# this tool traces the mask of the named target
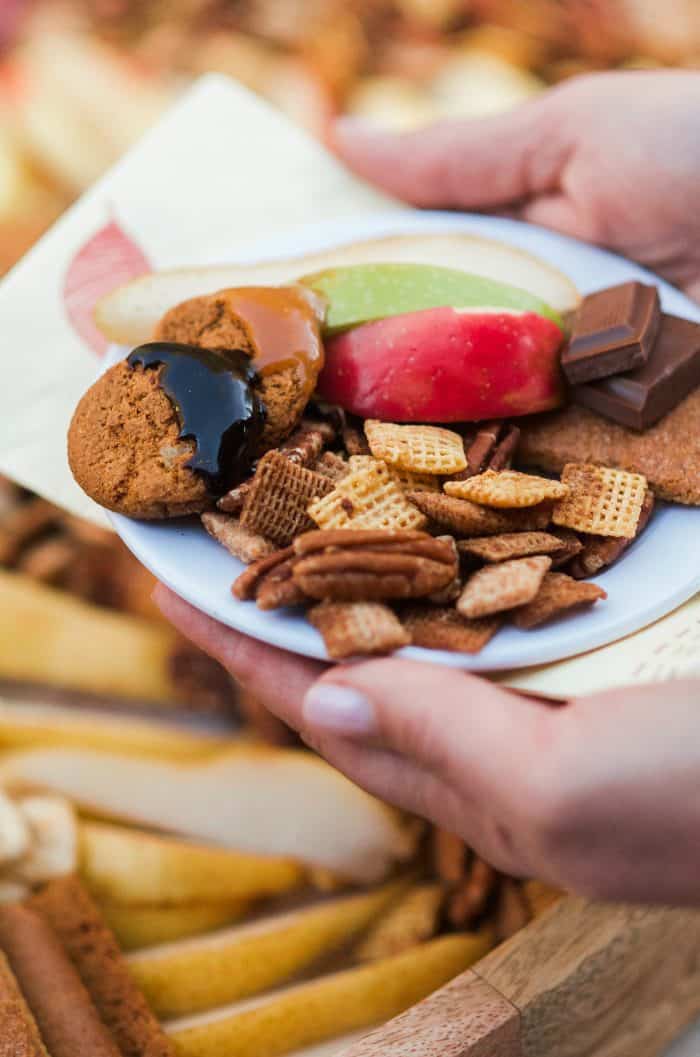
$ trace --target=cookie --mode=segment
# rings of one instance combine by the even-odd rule
[[[161,319],[154,336],[155,340],[192,344],[208,348],[241,349],[253,358],[257,353],[252,331],[242,318],[240,310],[241,290],[223,290],[214,294],[192,298],[174,307]],[[314,387],[316,377],[308,378],[308,357],[296,364],[288,354],[280,364],[280,369],[267,371],[260,381],[260,394],[266,410],[266,421],[261,443],[260,454],[276,446],[289,435],[299,421]],[[297,296],[297,308],[303,312],[304,305]],[[290,287],[285,296],[295,297]]]
[[[162,368],[146,369],[122,361],[103,374],[84,395],[75,411],[68,433],[68,458],[74,478],[87,494],[103,507],[130,516],[146,519],[166,518],[202,512],[213,507],[213,502],[205,481],[187,465],[195,453],[195,441],[179,439],[181,427],[174,405],[159,384]]]

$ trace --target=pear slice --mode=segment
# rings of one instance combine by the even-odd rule
[[[528,291],[562,314],[573,310],[578,304],[579,296],[574,284],[556,268],[529,253],[501,242],[467,234],[444,232],[418,235],[397,235],[342,245],[325,251],[281,260],[207,268],[164,271],[137,278],[103,298],[97,305],[95,317],[98,326],[110,340],[128,345],[137,344],[150,338],[158,321],[168,309],[189,298],[214,292],[225,287],[283,284],[322,270],[369,263],[400,262],[441,266],[475,274]]]
[[[411,886],[396,902],[389,911],[373,924],[353,951],[354,958],[360,962],[370,962],[398,954],[432,938],[437,934],[440,922],[441,911],[445,900],[445,889],[438,883]]]
[[[0,679],[53,686],[109,697],[125,698],[171,706],[177,699],[178,689],[171,672],[171,661],[177,642],[176,632],[166,626],[128,614],[104,609],[37,582],[23,574],[0,569]]]
[[[57,705],[0,699],[0,750],[40,746],[52,746],[101,749],[137,756],[149,756],[159,759],[190,759],[204,757],[220,749],[226,742],[223,738],[178,727],[164,722],[152,721],[132,716],[110,715],[102,711],[62,707]]]
[[[420,833],[415,822],[360,790],[327,764],[307,751],[243,745],[200,761],[156,761],[87,749],[41,748],[11,753],[0,759],[0,781],[62,793],[92,815],[131,822],[210,842],[250,854],[289,857],[306,864],[323,867],[345,878],[363,883],[383,880],[397,863],[412,856]]]
[[[146,833],[120,826],[94,822],[83,822],[80,829],[80,872],[86,884],[98,898],[123,904],[156,904],[168,906],[196,903],[248,900],[274,895],[298,887],[304,883],[306,875],[303,867],[293,859],[254,855]]]
[[[330,334],[372,321],[440,307],[494,309],[533,313],[550,318],[563,330],[562,318],[544,301],[528,291],[497,280],[455,269],[430,265],[398,262],[356,265],[329,269],[303,277],[301,281],[326,299],[328,305],[324,329]]]
[[[401,885],[393,884],[380,889],[325,901],[286,913],[274,915],[205,936],[165,945],[131,955],[129,961],[131,972],[156,1014],[162,1018],[182,1016],[222,1006],[279,985],[350,942],[401,894]]]
[[[437,939],[402,954],[369,965],[333,974],[207,1013],[166,1023],[165,1028],[172,1037],[179,1057],[278,1057],[300,1048],[380,1023],[400,1013],[466,969],[488,951],[491,939],[485,934],[454,934]]]
[[[98,901],[102,914],[119,941],[122,950],[129,952],[209,932],[239,921],[249,913],[252,903],[243,900],[229,903],[190,904],[175,906],[146,905],[140,906]]]

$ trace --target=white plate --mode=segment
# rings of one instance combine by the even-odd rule
[[[672,611],[700,590],[700,509],[668,506],[656,512],[648,529],[621,562],[595,579],[608,593],[608,599],[589,610],[531,632],[505,627],[477,657],[408,647],[401,652],[404,656],[477,671],[495,671],[541,664],[569,657],[609,643],[634,632]],[[227,625],[286,650],[319,659],[326,656],[320,636],[297,611],[262,612],[252,603],[235,600],[229,586],[243,568],[194,521],[140,522],[112,514],[111,521],[124,542],[150,571],[192,605]],[[516,245],[545,259],[569,275],[583,293],[634,278],[658,283],[664,310],[700,321],[700,308],[674,288],[622,258],[533,226],[497,218],[431,213],[324,226],[309,231],[306,237],[260,244],[260,258],[297,254],[376,235],[450,230],[472,232]],[[113,359],[124,355],[124,349],[114,350]]]

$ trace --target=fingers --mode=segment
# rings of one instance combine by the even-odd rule
[[[562,134],[546,96],[506,113],[478,120],[439,123],[431,127],[401,134],[379,129],[355,119],[339,119],[334,126],[333,144],[341,159],[360,176],[396,196],[421,207],[482,208],[502,206],[532,195],[554,189],[569,149],[565,125]]]
[[[504,731],[518,726],[538,708],[534,705],[462,671],[396,659],[386,659],[330,669],[308,693],[301,720],[306,730],[348,736],[357,741],[363,740],[409,757],[428,769],[444,775],[452,762],[451,746],[459,740],[460,764],[475,742],[501,739]]]
[[[516,210],[517,218],[527,222],[551,229],[570,237],[592,242],[599,241],[600,232],[595,223],[593,215],[581,204],[574,201],[566,194],[554,192],[550,194],[543,194],[524,203],[520,209]]]
[[[552,721],[554,711],[543,705],[524,699],[462,672],[414,662],[388,659],[331,669],[308,691],[301,714],[286,713],[286,718],[326,755],[330,745],[337,765],[363,786],[368,782],[385,799],[404,805],[408,796],[413,809],[460,833],[493,862],[522,867],[523,862],[533,863],[537,848],[537,826],[549,809],[549,769],[553,766],[555,734]],[[444,794],[449,788],[459,796],[459,810]],[[368,753],[381,753],[369,762]],[[346,742],[339,751],[336,742]]]
[[[356,783],[385,800],[427,818],[461,837],[499,868],[523,874],[541,869],[539,827],[548,814],[548,759],[555,736],[550,729],[553,710],[500,689],[465,673],[418,663],[389,659],[330,669],[308,692],[300,715],[286,714],[305,740]]]
[[[403,810],[429,820],[452,831],[465,824],[464,811],[459,797],[444,781],[416,764],[391,752],[360,745],[350,740],[336,737],[307,735],[304,740],[317,752],[352,781],[370,793]]]
[[[266,645],[230,629],[203,614],[161,585],[154,590],[154,600],[168,620],[196,645],[220,662],[247,690],[283,719],[286,710],[293,715],[300,711],[305,693],[324,670],[323,665]]]

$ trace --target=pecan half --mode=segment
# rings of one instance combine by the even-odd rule
[[[288,547],[258,561],[249,566],[237,579],[232,586],[233,595],[241,600],[255,600],[260,609],[267,610],[302,604],[309,600],[305,594],[293,578],[293,567],[298,560],[292,547]]]
[[[450,480],[464,480],[490,469],[496,471],[510,467],[518,446],[520,435],[519,428],[501,421],[484,422],[474,436],[465,439],[465,452],[467,460],[467,466],[465,470],[451,476]]]
[[[347,601],[370,601],[422,597],[449,585],[457,574],[458,561],[454,542],[451,538],[435,539],[421,532],[349,531],[311,532],[295,541],[295,550],[299,557],[293,568],[294,580],[305,594],[320,600]]]

